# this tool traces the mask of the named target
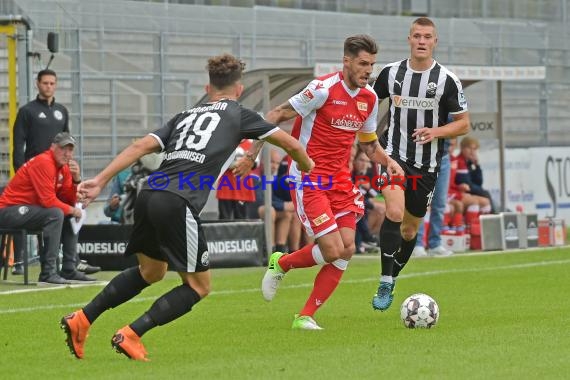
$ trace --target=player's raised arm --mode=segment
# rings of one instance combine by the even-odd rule
[[[260,140],[254,142],[250,149],[245,153],[244,157],[240,158],[236,163],[233,170],[233,174],[237,176],[245,176],[252,170],[254,163],[258,156],[264,144],[264,140]],[[280,123],[291,119],[299,115],[288,101],[276,107],[267,114],[265,118],[268,122],[278,125]],[[292,154],[291,157],[295,158]]]
[[[282,148],[290,155],[293,160],[297,162],[298,167],[302,172],[309,173],[315,165],[313,161],[307,154],[305,150],[299,141],[291,136],[280,128],[279,130],[267,137],[265,140],[274,145],[276,145]]]

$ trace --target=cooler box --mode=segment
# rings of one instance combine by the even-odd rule
[[[517,213],[501,213],[497,215],[480,215],[482,248],[484,250],[497,250],[516,249],[520,247],[518,221]]]
[[[469,234],[454,235],[446,234],[442,234],[441,237],[442,243],[444,247],[454,252],[464,252],[469,249]]]
[[[538,221],[538,246],[561,246],[565,244],[566,236],[566,232],[564,220],[560,219],[542,219]]]

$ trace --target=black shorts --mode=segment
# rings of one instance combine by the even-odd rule
[[[410,214],[416,217],[421,218],[425,216],[427,209],[431,203],[438,174],[433,172],[429,172],[426,170],[422,170],[412,165],[406,163],[396,158],[393,159],[402,167],[406,177],[405,179],[392,179],[387,172],[387,168],[383,166],[379,166],[380,170],[381,179],[378,185],[380,191],[384,188],[392,186],[403,186],[405,195],[405,208]]]
[[[154,259],[167,262],[174,271],[187,273],[200,272],[209,270],[209,261],[207,244],[200,220],[196,212],[190,208],[185,199],[166,191],[141,191],[137,197],[134,212],[134,228],[124,255],[131,255],[137,253],[142,253]]]

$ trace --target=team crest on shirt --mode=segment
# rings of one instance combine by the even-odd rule
[[[368,106],[367,103],[363,102],[357,102],[357,107],[359,111],[366,111],[368,110]]]
[[[318,226],[330,220],[330,217],[325,213],[321,215],[314,219],[313,220],[313,224],[316,226]]]
[[[307,89],[303,91],[300,96],[303,103],[308,103],[314,98],[314,94],[312,93],[310,89]]]
[[[201,259],[201,263],[204,267],[209,265],[209,253],[210,252],[206,251],[202,254]]]
[[[435,95],[437,88],[437,87],[436,83],[432,82],[429,82],[427,85],[427,89],[426,91],[427,95],[431,95],[431,96]]]
[[[20,206],[18,209],[18,213],[23,216],[24,215],[26,215],[29,211],[29,207],[27,206]]]
[[[53,114],[54,114],[55,119],[60,120],[64,119],[63,118],[63,115],[61,111],[57,110],[55,110]]]

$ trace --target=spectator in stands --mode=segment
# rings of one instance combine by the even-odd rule
[[[255,193],[253,179],[246,176],[242,177],[233,174],[233,170],[235,162],[244,156],[244,152],[248,150],[253,142],[249,139],[245,139],[240,144],[236,150],[234,160],[230,166],[219,179],[216,192],[216,197],[218,200],[218,212],[220,220],[245,219],[247,216],[247,203],[255,202]],[[254,169],[259,162],[254,161]],[[244,183],[245,179],[249,183]]]
[[[441,235],[448,196],[448,192],[450,176],[450,150],[454,149],[449,139],[445,139],[443,153],[440,164],[440,169],[433,192],[429,213],[429,228],[427,245],[428,251],[427,253],[424,246],[424,238],[425,228],[424,223],[420,223],[417,235],[416,245],[412,252],[413,256],[420,257],[425,256],[428,254],[435,256],[448,256],[454,253],[445,247],[442,243]],[[448,124],[454,120],[448,117]]]
[[[376,200],[377,191],[373,187],[372,180],[374,177],[374,172],[369,158],[363,150],[357,150],[352,166],[352,179],[355,185],[363,195],[364,199],[364,214],[356,224],[355,242],[357,253],[362,253],[366,250],[378,250],[378,243],[374,237],[379,231],[385,215],[385,206],[383,202]]]
[[[464,214],[466,210],[476,208],[476,213],[488,213],[490,210],[490,201],[486,198],[468,193],[469,187],[466,183],[457,183],[457,175],[459,160],[459,155],[453,155],[456,144],[456,139],[452,139],[450,147],[450,178],[448,192],[448,201],[449,211],[445,219],[443,229],[450,229],[450,232],[460,232],[464,229],[465,221]]]
[[[114,224],[122,224],[124,221],[123,216],[124,208],[122,202],[122,198],[125,193],[125,184],[127,180],[131,173],[130,167],[120,172],[113,180],[111,186],[110,194],[103,211],[104,211],[105,216],[109,217],[110,219],[109,223]]]
[[[482,214],[494,213],[495,211],[490,193],[482,187],[483,181],[482,171],[478,161],[477,151],[479,148],[479,141],[475,138],[471,136],[465,136],[460,143],[460,153],[458,157],[456,179],[456,184],[464,186],[466,192],[472,195],[483,197],[488,199],[488,205],[482,206],[480,210]]]
[[[37,155],[49,149],[55,136],[61,132],[69,132],[69,114],[67,108],[61,104],[56,102],[54,97],[57,84],[57,75],[53,70],[45,69],[38,72],[36,82],[38,94],[35,100],[31,101],[20,108],[17,114],[13,129],[14,142],[13,149],[13,167],[16,172],[26,162]],[[23,274],[22,262],[23,246],[24,242],[18,236],[14,238],[14,258],[15,264],[12,274]],[[101,268],[92,266],[76,257],[77,269],[89,274],[98,272]]]
[[[77,201],[76,192],[81,179],[79,166],[73,159],[73,153],[76,143],[74,138],[68,132],[63,132],[56,135],[50,148],[25,164],[20,169],[12,179],[0,197],[0,218],[2,227],[17,228],[24,228],[32,230],[42,230],[43,236],[43,248],[40,254],[41,270],[38,281],[53,284],[67,284],[73,281],[95,281],[76,269],[77,248],[77,235],[73,233],[69,219],[73,217],[81,219],[83,211],[75,206]],[[62,268],[58,275],[56,263],[61,242],[63,246]]]

